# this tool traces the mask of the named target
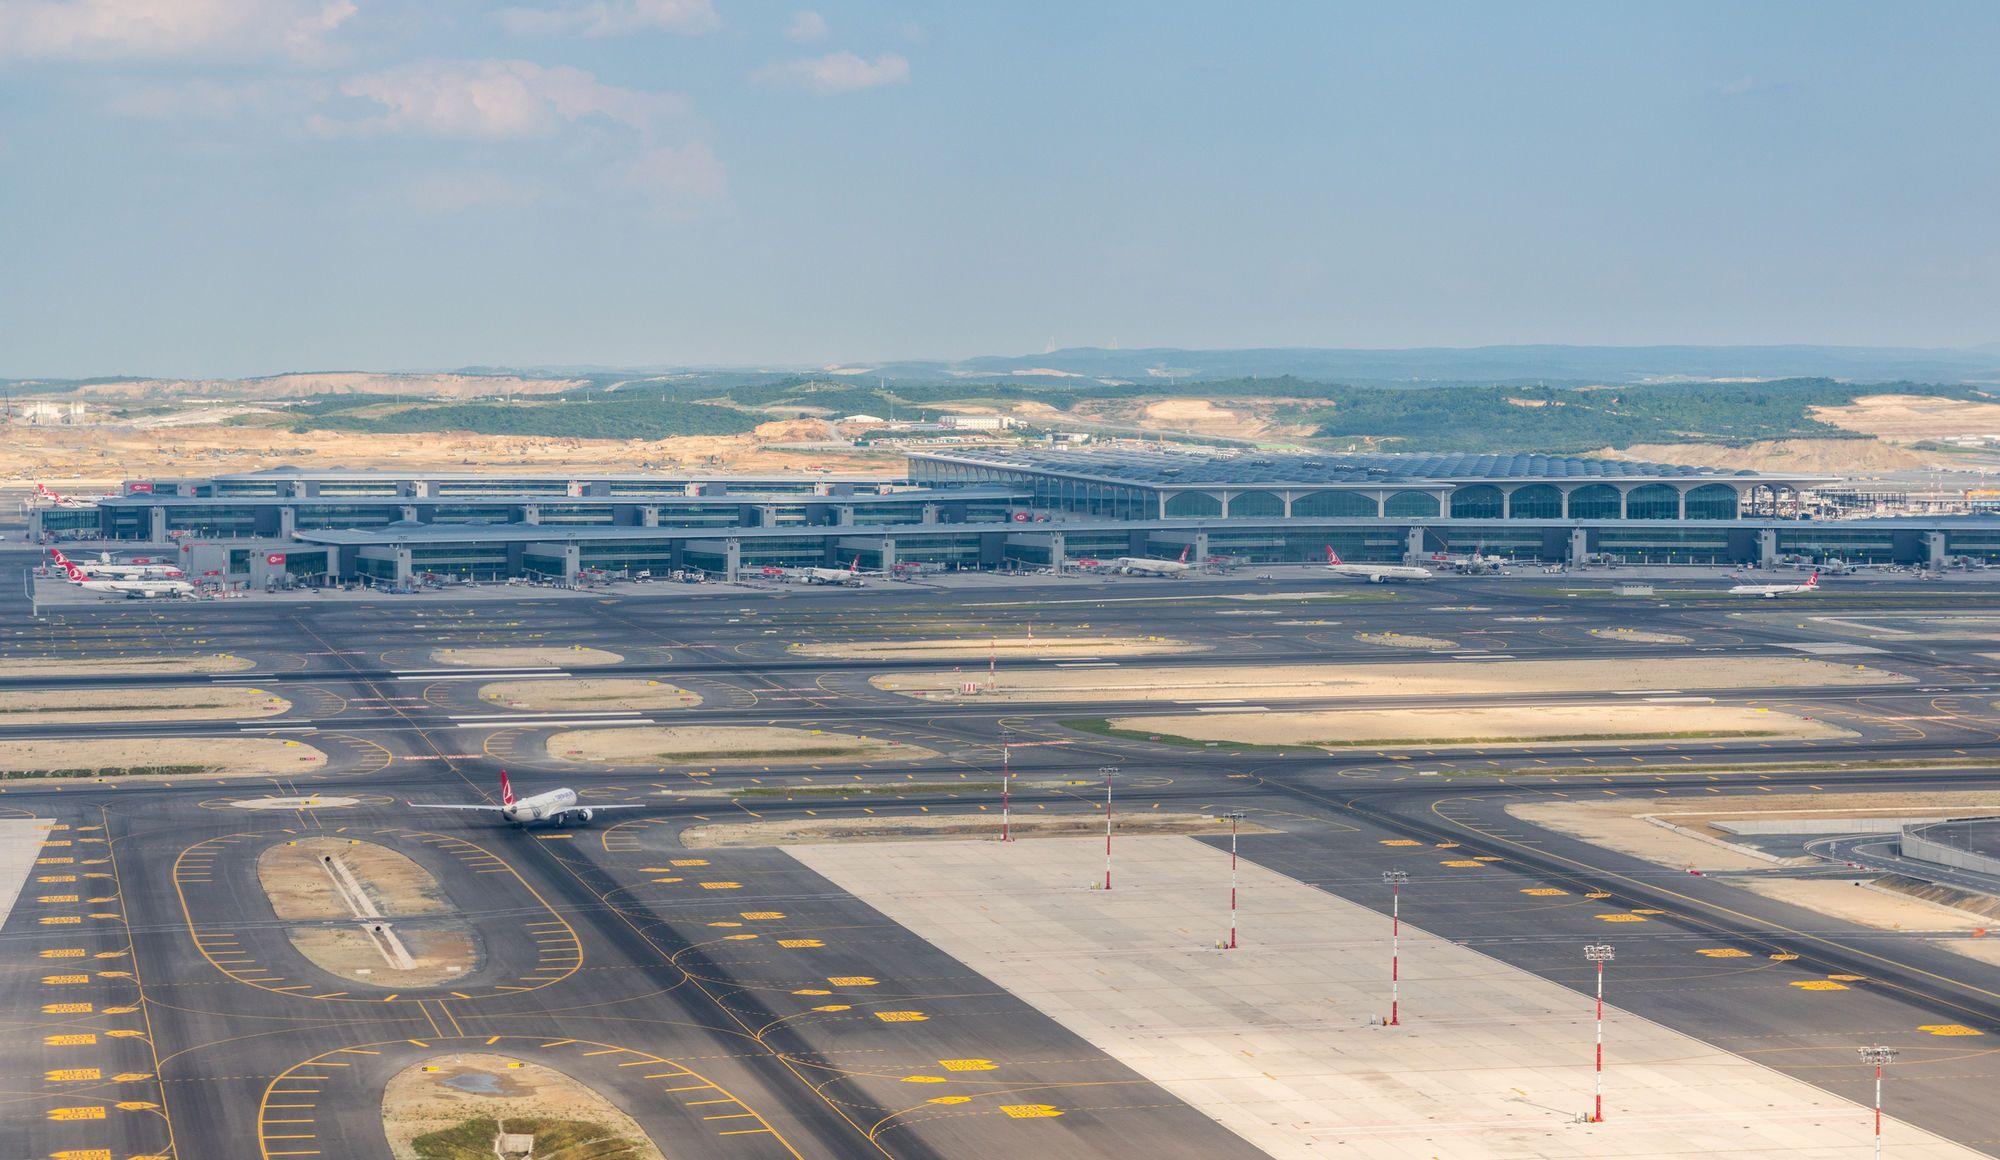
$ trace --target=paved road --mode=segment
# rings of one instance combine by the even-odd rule
[[[1068,604],[1033,593],[975,610],[960,596],[912,591],[435,605],[115,605],[27,619],[0,588],[0,659],[231,652],[257,667],[196,682],[245,679],[294,701],[283,717],[239,722],[7,727],[0,736],[199,736],[290,727],[330,754],[325,773],[299,778],[5,784],[0,811],[61,824],[0,935],[0,1006],[22,1032],[0,1046],[11,1091],[0,1122],[35,1155],[382,1155],[379,1094],[391,1075],[445,1051],[473,1046],[559,1067],[610,1095],[685,1154],[725,1156],[1246,1155],[1234,1136],[773,848],[688,850],[677,837],[691,823],[983,812],[991,820],[1000,741],[1063,743],[1016,748],[1014,808],[1030,814],[1092,814],[1097,766],[1118,765],[1122,811],[1245,809],[1278,832],[1245,840],[1245,855],[1379,910],[1381,868],[1409,868],[1406,919],[1579,989],[1583,940],[1618,943],[1612,997],[1636,1011],[1847,1095],[1862,1095],[1852,1050],[1864,1039],[1899,1045],[1895,1098],[1910,1119],[2000,1156],[1989,1124],[1962,1096],[2000,1078],[1977,1036],[1935,1035],[1924,1027],[2000,1035],[2000,971],[1914,935],[1849,927],[1712,880],[1683,876],[1512,820],[1504,807],[1553,793],[1733,794],[1809,785],[1820,791],[1995,787],[1997,674],[1963,639],[1828,625],[1792,605],[1563,598],[1521,583],[1445,586],[1346,603],[1229,602],[1229,585],[1129,583]],[[881,664],[804,659],[784,651],[796,641],[1023,633],[1154,634],[1219,644],[1213,654],[1134,665],[1415,660],[1354,639],[1385,628],[1458,640],[1461,653],[1518,656],[1801,655],[1792,645],[1858,644],[1877,652],[1834,655],[1916,677],[1915,686],[1737,691],[1721,697],[1837,710],[1861,736],[1848,742],[1339,754],[1189,749],[1072,732],[1059,723],[1111,706],[916,705],[865,685]],[[625,658],[603,672],[671,679],[705,698],[674,721],[851,727],[925,746],[938,758],[860,766],[605,770],[551,760],[538,748],[551,726],[489,726],[476,681],[437,680],[431,647],[602,647]],[[474,939],[470,970],[444,983],[396,989],[316,969],[294,949],[301,924],[279,918],[257,875],[266,850],[317,836],[400,852],[430,875]],[[414,814],[402,800],[481,801],[505,763],[525,791],[572,784],[591,802],[645,801],[651,808],[616,825],[524,833],[463,814]],[[1855,587],[1840,616],[1924,614],[1910,590]],[[7,678],[0,692],[188,682],[103,675]],[[1955,588],[1927,612],[1938,616],[2000,609],[2000,590]],[[1607,624],[1687,636],[1688,645],[1646,645],[1592,635]],[[243,799],[294,793],[354,804],[246,811]],[[768,790],[809,778],[867,786],[868,796]]]

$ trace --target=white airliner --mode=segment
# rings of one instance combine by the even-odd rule
[[[1401,565],[1353,564],[1342,562],[1333,548],[1329,545],[1326,550],[1328,560],[1327,569],[1335,575],[1359,577],[1378,584],[1387,581],[1415,581],[1432,579],[1434,574],[1430,569],[1418,566]]]
[[[1804,584],[1771,584],[1763,585],[1747,584],[1732,586],[1727,592],[1733,595],[1750,595],[1772,598],[1785,595],[1814,593],[1819,590],[1819,573],[1816,569]]]
[[[90,505],[93,501],[77,497],[70,496],[55,492],[38,482],[35,486],[35,494],[37,498],[59,507],[77,507]]]
[[[184,580],[167,578],[155,579],[135,579],[93,578],[57,552],[57,564],[63,567],[69,582],[84,590],[123,595],[131,599],[144,599],[192,596],[196,590],[194,585]]]
[[[845,586],[862,586],[864,581],[859,568],[860,557],[856,556],[848,569],[817,567],[808,567],[796,570],[795,574],[807,584],[823,584]]]
[[[95,562],[79,562],[70,560],[58,549],[51,548],[50,552],[57,565],[66,568],[73,567],[92,578],[121,579],[180,579],[185,576],[180,568],[167,564],[120,564],[111,562],[108,557],[101,554],[100,560]]]
[[[560,788],[524,798],[516,798],[507,773],[503,770],[500,775],[501,805],[479,804],[405,803],[412,808],[424,808],[480,811],[496,813],[506,820],[520,826],[545,823],[561,827],[573,824],[586,824],[600,811],[646,808],[640,804],[616,804],[585,807],[577,805],[578,799],[576,792],[568,788]]]
[[[1184,547],[1179,558],[1175,562],[1142,557],[1119,557],[1112,562],[1112,568],[1121,574],[1179,577],[1199,569],[1200,565],[1188,563],[1190,547]]]

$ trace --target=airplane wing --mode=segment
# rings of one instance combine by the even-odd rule
[[[504,809],[504,806],[479,804],[414,803],[405,801],[406,806],[413,808],[426,808],[487,811],[498,812]]]
[[[649,803],[632,803],[630,804],[613,804],[605,805],[583,804],[573,808],[581,808],[596,811],[649,808]]]

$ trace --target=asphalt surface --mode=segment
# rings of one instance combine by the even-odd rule
[[[1408,869],[1404,920],[1566,985],[1587,988],[1584,942],[1617,944],[1609,996],[1629,1009],[1854,1099],[1868,1094],[1854,1048],[1879,1041],[1902,1050],[1891,1080],[1898,1115],[1997,1156],[1992,1120],[1966,1094],[2000,1082],[2000,968],[1953,952],[1939,933],[1860,928],[1518,822],[1505,807],[1547,797],[1997,788],[2000,672],[1949,618],[2000,614],[2000,585],[1936,589],[1851,578],[1810,601],[1732,601],[1664,591],[1653,600],[1567,594],[1556,577],[1470,578],[1393,591],[1312,581],[1143,581],[959,593],[913,588],[772,592],[700,587],[661,596],[380,603],[231,602],[28,610],[0,553],[0,660],[229,653],[256,667],[219,676],[0,675],[0,693],[249,683],[293,702],[285,715],[255,720],[0,725],[0,738],[280,736],[324,750],[324,771],[293,777],[0,782],[0,816],[41,816],[60,824],[0,934],[0,1009],[18,1033],[0,1044],[0,1135],[25,1156],[385,1156],[380,1094],[393,1074],[471,1047],[555,1066],[614,1098],[676,1156],[1250,1155],[1247,1146],[1168,1094],[773,848],[686,849],[677,834],[699,822],[976,814],[996,824],[1001,741],[1013,741],[1014,809],[1032,815],[1092,813],[1099,767],[1117,766],[1122,810],[1241,809],[1278,832],[1244,839],[1244,856],[1380,910],[1382,869]],[[1715,700],[1835,715],[1852,739],[1346,752],[1192,747],[1104,737],[1061,725],[1132,706],[920,703],[868,685],[874,672],[984,667],[983,662],[823,661],[787,652],[792,642],[1026,634],[1157,635],[1215,645],[1204,655],[1127,659],[1133,666],[1425,660],[1355,639],[1383,629],[1460,641],[1453,655],[1513,658],[1819,655],[1916,677],[1916,684],[1729,690]],[[939,755],[922,761],[604,769],[550,758],[548,713],[514,722],[428,656],[433,647],[605,648],[623,660],[569,673],[666,679],[703,696],[700,707],[636,715],[674,724],[782,724],[901,740]],[[275,844],[322,836],[387,846],[425,869],[474,936],[475,965],[447,983],[398,989],[321,972],[300,955],[257,878],[258,858]],[[570,785],[589,803],[642,802],[649,808],[578,829],[520,831],[469,813],[410,811],[405,801],[491,801],[503,766],[523,793]],[[1370,706],[1603,701],[1578,694],[1370,700]],[[1686,636],[1687,646],[1633,643],[1591,634],[1612,625]],[[249,811],[236,803],[273,794],[354,803]]]

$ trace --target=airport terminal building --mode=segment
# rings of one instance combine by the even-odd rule
[[[850,564],[877,571],[911,563],[958,567],[1048,566],[1121,556],[1224,558],[1248,564],[1317,561],[1328,545],[1355,561],[1397,561],[1474,548],[1521,562],[1773,563],[1786,556],[1942,566],[1959,559],[2000,563],[2000,520],[1989,516],[1827,521],[1798,518],[1800,494],[1833,479],[1566,456],[1523,455],[1225,452],[1154,449],[956,449],[910,454],[903,477],[890,479],[814,475],[412,473],[283,469],[192,479],[135,480],[93,506],[42,508],[31,517],[31,533],[49,540],[98,538],[178,547],[189,573],[265,583],[281,574],[407,582],[426,575],[491,579],[687,569],[731,578],[758,567]]]

